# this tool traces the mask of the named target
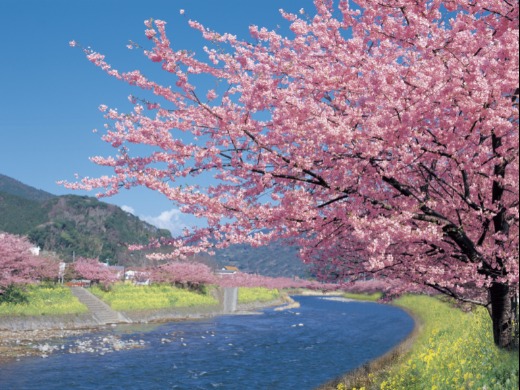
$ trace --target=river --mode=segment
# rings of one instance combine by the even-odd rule
[[[312,389],[385,353],[405,338],[413,329],[413,319],[400,308],[373,303],[333,300],[323,297],[298,297],[292,297],[301,304],[299,308],[281,311],[269,308],[256,315],[228,315],[195,321],[186,321],[149,325],[121,325],[105,331],[59,341],[49,347],[57,350],[46,358],[32,357],[0,366],[0,389],[5,390],[86,389],[90,390],[107,389],[220,389],[297,390]]]

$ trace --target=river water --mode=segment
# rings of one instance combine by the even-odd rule
[[[413,328],[413,319],[402,310],[395,307],[373,303],[332,300],[322,297],[293,297],[301,304],[299,308],[276,312],[273,308],[264,310],[258,315],[229,315],[196,321],[174,322],[157,325],[121,325],[106,331],[60,341],[51,347],[57,350],[46,358],[34,357],[0,366],[0,390],[92,389],[252,389],[267,390],[312,389],[385,353],[405,338]]]

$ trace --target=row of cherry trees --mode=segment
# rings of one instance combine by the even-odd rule
[[[295,278],[271,277],[240,272],[232,273],[221,273],[200,262],[182,261],[171,261],[161,265],[144,268],[134,271],[134,281],[141,282],[148,281],[152,283],[165,283],[195,288],[204,285],[215,285],[223,287],[263,287],[273,289],[304,288],[324,290],[334,290],[339,288],[338,284],[326,284],[319,282]],[[77,276],[105,285],[109,285],[121,279],[115,271],[94,259],[79,258],[72,266]]]
[[[202,263],[182,262],[170,262],[163,265],[141,271],[149,276],[150,280],[154,282],[161,282],[187,284],[212,284],[224,287],[262,287],[274,289],[303,288],[326,290],[333,290],[338,288],[338,284],[328,284],[295,278],[277,277],[269,277],[256,274],[252,274],[240,272],[232,273],[225,273],[215,272],[208,266]]]
[[[287,278],[273,278],[239,272],[234,274],[217,274],[208,266],[201,263],[184,261],[182,262],[170,262],[159,266],[141,269],[135,273],[137,281],[143,281],[148,280],[153,283],[164,283],[194,286],[213,284],[225,287],[241,287],[294,288],[332,289],[336,286],[309,281]],[[30,284],[45,281],[57,281],[59,274],[59,260],[55,258],[34,255],[31,250],[33,246],[27,238],[6,233],[0,233],[0,294],[10,286]],[[108,286],[122,279],[122,275],[118,275],[116,271],[95,259],[79,257],[75,262],[68,264],[67,274],[69,279],[75,278],[88,280]]]

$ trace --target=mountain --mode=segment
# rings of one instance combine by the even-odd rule
[[[47,212],[40,202],[38,202],[0,191],[0,231],[9,232],[15,234],[22,235],[29,231],[33,227],[43,223],[46,219]]]
[[[48,200],[56,196],[44,191],[27,185],[7,176],[0,174],[0,192],[1,192],[21,197],[21,198],[38,202]]]
[[[296,276],[307,279],[310,275],[310,267],[302,263],[297,254],[299,248],[292,246],[286,245],[282,242],[275,242],[266,246],[258,247],[254,247],[244,244],[237,244],[225,249],[216,250],[213,259],[220,267],[228,265],[237,267],[241,271],[275,277],[292,277]]]
[[[24,184],[14,179],[0,174],[0,231],[21,235],[27,235],[34,244],[47,251],[56,252],[64,261],[71,261],[73,257],[91,257],[121,265],[147,265],[143,252],[128,252],[125,244],[134,243],[146,244],[151,238],[168,237],[172,236],[169,231],[157,228],[124,211],[118,207],[98,200],[92,197],[71,195],[57,196]],[[273,243],[268,246],[255,248],[245,245],[234,245],[225,249],[217,250],[215,256],[202,255],[197,258],[215,267],[236,266],[240,271],[276,277],[280,276],[291,277],[309,277],[309,270],[297,257],[297,248],[279,243]]]
[[[32,242],[44,250],[54,252],[66,261],[71,260],[73,256],[92,257],[115,264],[126,265],[144,263],[144,253],[127,251],[126,244],[146,244],[150,239],[171,236],[169,231],[155,227],[116,206],[102,202],[93,197],[69,195],[57,196],[36,189],[4,175],[0,175],[0,231],[23,235],[27,235]]]

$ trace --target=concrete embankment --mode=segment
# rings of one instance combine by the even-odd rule
[[[0,330],[7,331],[22,331],[48,329],[70,329],[87,328],[99,326],[99,324],[90,312],[85,314],[71,315],[61,315],[23,316],[0,316]]]

